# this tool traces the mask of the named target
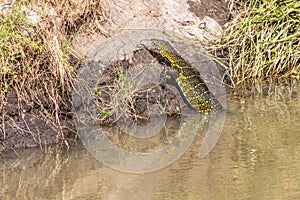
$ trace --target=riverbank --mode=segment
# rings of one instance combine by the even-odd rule
[[[292,1],[272,1],[270,5],[260,4],[256,1],[252,1],[248,4],[236,1],[229,4],[212,1],[204,5],[188,1],[182,5],[167,5],[166,1],[162,9],[160,3],[153,1],[150,6],[138,5],[143,9],[127,10],[121,1],[114,4],[104,1],[101,5],[96,1],[83,1],[75,2],[67,1],[62,5],[60,1],[38,3],[34,1],[25,1],[12,3],[8,1],[1,5],[0,17],[2,21],[0,38],[1,48],[1,59],[0,80],[1,98],[0,109],[1,113],[0,124],[0,153],[10,149],[17,149],[27,147],[38,147],[43,148],[49,144],[62,143],[69,145],[76,139],[76,132],[72,119],[72,110],[71,93],[78,65],[85,56],[93,52],[96,46],[107,38],[122,31],[122,29],[149,28],[160,28],[174,31],[195,40],[204,40],[209,38],[211,42],[207,50],[216,56],[222,65],[226,76],[226,84],[236,88],[237,94],[239,85],[248,84],[257,80],[262,81],[266,79],[300,79],[299,54],[299,4]],[[186,9],[185,17],[171,14],[178,12],[177,8]],[[225,31],[222,38],[222,27]],[[175,100],[173,108],[178,104]]]
[[[72,120],[71,107],[71,93],[76,74],[76,67],[81,57],[71,46],[72,40],[80,30],[87,32],[93,29],[92,24],[96,20],[101,18],[103,12],[99,1],[78,1],[80,2],[67,1],[63,3],[60,1],[38,1],[26,0],[24,1],[6,1],[0,4],[0,10],[1,25],[0,30],[0,41],[1,47],[0,56],[1,60],[0,77],[0,114],[0,152],[11,149],[15,149],[27,147],[46,146],[50,144],[63,142],[68,145],[70,139],[74,138],[75,132]]]

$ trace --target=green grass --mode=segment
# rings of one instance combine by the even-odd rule
[[[96,104],[98,111],[98,116],[100,124],[105,125],[111,125],[115,123],[115,122],[122,117],[134,116],[131,111],[134,110],[134,95],[137,91],[133,88],[131,84],[127,79],[128,74],[124,71],[124,67],[122,63],[116,63],[109,67],[114,68],[115,72],[115,77],[112,78],[112,83],[108,83],[103,86],[97,87],[94,96],[96,100]],[[103,99],[102,95],[106,96],[104,94],[109,95],[104,98]],[[108,75],[113,76],[114,73]]]
[[[225,49],[230,53],[222,60],[227,63],[226,70],[234,85],[238,85],[250,81],[262,80],[270,78],[276,78],[299,77],[300,69],[300,43],[300,2],[293,0],[275,0],[267,1],[251,0],[243,2],[243,10],[229,25],[225,31],[223,37],[218,40],[214,46],[209,48],[209,50]]]
[[[31,112],[35,110],[43,116],[44,120],[54,128],[58,133],[62,133],[61,114],[71,110],[70,94],[72,90],[72,84],[76,75],[74,67],[70,63],[70,56],[76,57],[78,54],[71,48],[72,37],[81,30],[90,31],[88,27],[93,20],[97,18],[98,14],[101,10],[100,2],[96,1],[81,1],[77,2],[66,0],[63,5],[59,0],[50,1],[46,0],[41,1],[29,0],[20,0],[7,4],[0,3],[1,8],[6,7],[0,13],[0,105],[1,121],[4,128],[7,121],[13,119],[9,107],[12,106],[17,107],[19,117],[23,116],[24,112]],[[12,101],[11,96],[15,96],[17,100],[17,106]],[[31,134],[31,130],[29,126],[25,133]],[[18,128],[18,123],[12,123]]]
[[[9,110],[5,108],[10,101],[9,94],[16,94],[18,101],[18,109],[19,115],[22,115],[25,106],[29,106],[33,108],[39,107],[41,112],[46,116],[48,121],[55,125],[59,125],[58,117],[61,105],[65,102],[64,97],[70,90],[74,70],[70,66],[68,58],[70,54],[65,48],[61,48],[64,41],[54,40],[52,35],[47,31],[49,25],[41,23],[36,25],[30,20],[26,14],[26,10],[28,10],[30,5],[20,1],[12,5],[11,9],[7,13],[0,16],[1,20],[0,29],[0,44],[1,42],[0,56],[1,60],[0,73],[1,102],[0,108],[5,117],[10,115]]]

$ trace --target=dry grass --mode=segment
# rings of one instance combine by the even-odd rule
[[[138,124],[148,123],[155,114],[159,113],[163,113],[169,116],[174,116],[178,113],[179,107],[179,103],[174,94],[170,90],[162,88],[159,82],[154,82],[145,84],[146,80],[152,79],[160,74],[162,67],[154,57],[146,50],[141,50],[135,52],[130,60],[116,61],[109,66],[99,79],[98,86],[94,94],[96,105],[98,109],[98,118],[101,125],[112,125],[120,121],[124,122],[127,121],[131,121]]]
[[[130,78],[131,76],[127,71],[126,67],[120,62],[116,62],[110,66],[111,72],[107,73],[100,79],[106,83],[99,85],[94,95],[96,100],[96,105],[98,109],[98,116],[100,124],[105,125],[112,125],[121,120],[131,119],[135,122],[139,122],[143,120],[148,120],[148,116],[144,114],[140,113],[136,110],[136,100],[140,99],[145,97],[148,91],[150,92],[156,88],[157,88],[157,85],[148,86],[143,88],[134,81],[136,77]],[[143,107],[147,106],[147,111],[149,111],[149,101],[145,100],[143,103]]]
[[[212,50],[216,56],[216,52],[222,50],[227,52],[225,58],[221,58],[226,64],[226,70],[232,81],[235,86],[249,81],[258,80],[263,80],[269,78],[284,78],[289,77],[300,78],[300,43],[300,2],[292,0],[275,0],[267,1],[251,0],[242,2],[243,6],[242,12],[230,23],[222,38],[217,41],[216,44],[208,48],[211,52]]]
[[[126,71],[125,73],[124,66],[118,61],[115,65],[109,66],[112,72],[107,74],[107,76],[102,78],[102,80],[107,80],[108,84],[106,83],[100,85],[96,90],[94,95],[96,100],[96,105],[98,109],[98,115],[100,124],[109,125],[113,124],[120,119],[123,115],[126,116],[130,115],[130,111],[127,106],[133,106],[134,93],[136,92],[126,80],[127,76]]]
[[[100,23],[99,19],[103,16],[100,1],[94,0],[64,1],[54,0],[25,0],[23,1],[12,1],[5,4],[0,3],[0,69],[0,108],[2,125],[2,129],[5,130],[5,121],[12,118],[9,106],[11,106],[11,96],[16,96],[18,107],[18,116],[22,117],[25,112],[30,112],[34,109],[39,111],[47,123],[52,125],[58,133],[62,133],[61,120],[61,114],[65,114],[71,110],[70,106],[69,97],[75,75],[74,67],[70,63],[70,57],[79,58],[75,51],[70,46],[72,36],[82,29],[96,30],[95,24]]]

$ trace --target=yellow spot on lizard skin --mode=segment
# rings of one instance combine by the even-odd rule
[[[155,39],[151,39],[151,42],[154,49],[159,52],[160,55],[169,62],[171,68],[175,69],[179,73],[178,77],[174,77],[184,96],[187,101],[190,105],[201,113],[205,113],[222,110],[223,108],[219,102],[209,90],[207,86],[201,77],[199,72],[196,68],[192,66],[184,59],[179,55],[169,42]]]

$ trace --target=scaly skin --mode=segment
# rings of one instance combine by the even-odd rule
[[[171,68],[172,75],[175,79],[182,93],[189,104],[195,109],[201,113],[208,113],[222,110],[223,108],[219,102],[209,90],[202,78],[200,76],[200,72],[196,68],[192,66],[179,55],[176,51],[168,42],[162,40],[150,39],[152,47],[153,45],[153,50],[158,52],[169,64]]]

